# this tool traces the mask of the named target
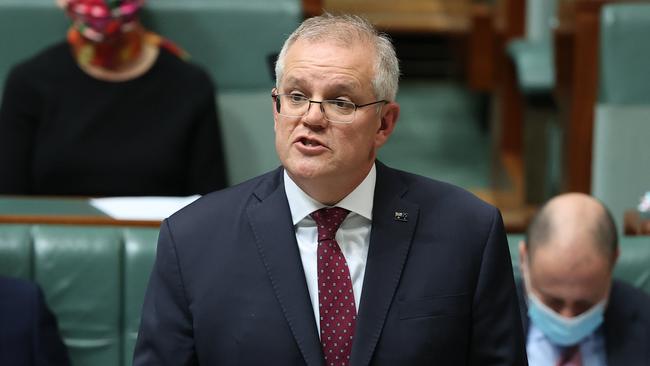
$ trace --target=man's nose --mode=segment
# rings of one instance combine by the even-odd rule
[[[324,111],[321,103],[315,103],[310,101],[309,109],[302,119],[304,123],[310,126],[319,127],[326,127],[329,122],[325,117]]]

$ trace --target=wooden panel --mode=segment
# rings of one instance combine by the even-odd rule
[[[303,12],[305,18],[316,16],[322,14],[323,10],[323,0],[302,0]]]
[[[495,75],[496,32],[493,26],[493,11],[492,7],[486,4],[477,4],[472,8],[471,27],[468,42],[467,76],[468,84],[469,88],[475,91],[480,91],[487,92],[493,90]]]
[[[496,85],[494,105],[493,129],[495,141],[500,155],[511,154],[521,161],[523,141],[523,132],[522,128],[523,118],[523,98],[518,88],[515,69],[514,65],[506,53],[506,46],[512,39],[524,36],[525,22],[525,0],[501,0],[498,11],[499,17],[495,25],[497,29],[496,66]]]
[[[456,0],[452,1],[434,0],[414,0],[398,2],[390,0],[325,0],[323,4],[326,11],[334,13],[346,13],[362,15],[382,30],[390,32],[437,33],[464,33],[468,31],[471,6],[471,0]]]
[[[598,53],[599,11],[604,1],[598,0],[591,1],[581,1],[576,4],[574,54],[572,72],[571,104],[569,112],[569,123],[565,125],[565,173],[566,181],[565,190],[570,191],[590,193],[591,163],[594,108],[596,99],[598,80]]]

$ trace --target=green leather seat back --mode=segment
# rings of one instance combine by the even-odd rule
[[[55,6],[54,0],[0,0],[0,45],[2,45],[2,51],[0,59],[0,96],[9,71],[13,65],[35,54],[47,46],[65,39],[67,29],[69,25],[69,21],[61,10]]]
[[[603,201],[611,210],[617,222],[619,229],[622,229],[624,210],[635,208],[642,194],[650,189],[650,151],[648,141],[650,134],[650,73],[647,68],[650,63],[650,44],[647,40],[650,29],[650,3],[620,4],[605,5],[601,15],[599,91],[599,99],[596,107],[592,159],[592,194]]]
[[[32,279],[32,248],[30,228],[28,225],[0,225],[0,275],[28,279]]]
[[[243,89],[262,86],[270,88],[273,80],[267,57],[279,51],[286,36],[294,30],[302,17],[300,0],[277,0],[273,1],[259,0],[247,1],[225,0],[157,0],[147,2],[143,11],[143,23],[151,29],[174,41],[189,52],[193,61],[203,66],[213,77],[219,87],[225,89]],[[54,0],[1,0],[0,5],[0,44],[4,45],[0,62],[0,85],[4,85],[6,75],[12,66],[55,42],[63,40],[70,22],[62,10],[57,7]]]
[[[512,41],[508,44],[507,49],[508,54],[512,59],[515,66],[518,84],[521,91],[524,95],[550,93],[555,85],[554,75],[553,50],[550,40],[532,41],[521,39]]]
[[[601,14],[600,37],[600,48],[599,103],[606,104],[650,104],[650,73],[648,69],[650,62],[650,44],[647,39],[650,32],[650,3],[637,2],[639,3],[613,3],[604,6]]]
[[[119,230],[114,228],[97,227],[38,226],[34,228],[34,280],[42,286],[48,303],[57,316],[64,341],[68,348],[72,363],[76,365],[118,365],[121,361],[121,346],[120,337],[122,264],[121,259],[121,239]]]
[[[620,239],[620,254],[614,272],[614,277],[625,281],[635,286],[644,290],[650,294],[650,236],[625,236]]]
[[[521,276],[520,268],[519,263],[519,249],[518,249],[520,241],[524,240],[524,235],[520,234],[508,234],[507,236],[513,271],[516,280],[520,280]]]
[[[231,184],[239,183],[265,172],[278,167],[280,163],[275,150],[275,139],[271,92],[271,88],[261,88],[250,90],[220,92],[217,97],[222,122],[222,133],[227,161],[229,177]]]
[[[193,61],[201,65],[211,73],[220,90],[241,89],[264,87],[269,88],[274,84],[268,57],[279,52],[284,40],[296,27],[302,17],[300,2],[296,0],[269,1],[263,0],[242,1],[228,0],[209,1],[175,0],[159,0],[148,2],[143,13],[143,23],[168,38],[176,42],[189,52]]]
[[[150,228],[130,228],[125,230],[124,235],[124,251],[123,306],[124,311],[123,320],[124,324],[123,331],[123,365],[131,365],[139,327],[141,311],[145,292],[149,277],[155,258],[156,244],[158,236],[158,229]]]
[[[638,205],[641,195],[650,188],[650,105],[621,105],[601,104],[596,108],[592,161],[592,194],[603,202],[611,211],[617,223],[618,228],[622,231],[624,212],[628,209],[633,209]]]

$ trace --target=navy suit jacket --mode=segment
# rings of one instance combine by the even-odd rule
[[[0,277],[0,365],[7,366],[58,366],[69,365],[67,350],[59,335],[56,319],[47,307],[41,291],[38,286],[25,280]]]
[[[643,291],[618,280],[614,280],[604,317],[604,332],[607,361],[608,366],[650,366],[650,297]],[[519,288],[521,314],[526,334],[528,331],[529,319],[527,315],[527,307],[523,295],[525,291],[521,284]]]
[[[457,187],[392,169],[378,162],[370,243],[350,362],[351,366],[372,365],[526,365],[525,346],[506,238],[499,211]],[[283,175],[280,169],[228,189],[208,195],[169,218],[162,224],[155,263],[146,294],[134,360],[134,365],[325,365],[283,182]],[[406,214],[406,218],[396,219],[397,212]]]

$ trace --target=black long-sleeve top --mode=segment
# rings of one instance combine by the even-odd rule
[[[76,195],[89,196],[177,195],[201,194],[225,187],[227,182],[220,130],[217,118],[213,83],[203,70],[178,58],[161,48],[158,58],[150,70],[135,79],[122,82],[108,82],[95,79],[81,70],[74,59],[67,43],[59,43],[13,68],[7,80],[0,109],[0,194]]]

